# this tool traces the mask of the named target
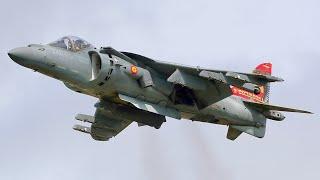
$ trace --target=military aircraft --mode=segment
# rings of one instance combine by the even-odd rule
[[[133,122],[137,122],[138,126],[150,126],[158,129],[166,121],[166,117],[189,120],[228,126],[227,139],[236,140],[243,132],[262,139],[265,135],[267,119],[281,121],[285,119],[283,112],[312,113],[307,111],[277,106],[269,104],[269,98],[270,84],[274,82],[280,82],[284,80],[272,75],[272,63],[264,63],[257,66],[252,73],[245,73],[188,66],[160,61],[129,52],[120,52],[110,47],[96,48],[86,41],[75,36],[67,36],[46,45],[33,44],[11,50],[8,54],[11,59],[21,65],[61,81],[71,90],[98,98],[99,100],[95,105],[96,111],[94,116],[79,114],[74,119],[87,123],[91,123],[91,127],[76,125],[72,129],[89,134],[97,141],[106,141],[118,134]]]

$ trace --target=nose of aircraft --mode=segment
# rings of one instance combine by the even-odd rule
[[[9,51],[8,54],[11,59],[17,63],[20,64],[23,60],[28,58],[29,50],[28,52],[27,48],[23,47],[24,48],[16,48]]]
[[[36,66],[41,60],[42,62],[44,57],[41,52],[39,52],[33,48],[31,47],[20,47],[11,50],[8,52],[8,56],[15,62],[23,66],[29,67]]]

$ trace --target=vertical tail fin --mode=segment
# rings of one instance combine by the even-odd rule
[[[238,138],[243,132],[248,134],[259,138],[263,138],[265,136],[266,128],[266,118],[263,116],[256,116],[255,120],[253,120],[261,125],[256,127],[250,126],[234,126],[234,125],[229,127],[227,138],[231,140],[234,140]],[[263,104],[269,103],[270,83],[267,83],[259,87],[260,89],[260,94],[255,94],[235,87],[234,86],[232,90],[234,95],[239,96],[243,98],[250,100],[248,101],[258,102],[257,104],[265,103]],[[270,75],[271,77],[272,71],[272,64],[270,63],[263,63],[259,65],[253,70],[253,74],[266,75]]]
[[[259,65],[258,65],[254,71],[252,72],[256,74],[271,75],[272,73],[272,63],[264,63]]]
[[[272,63],[263,63],[259,65],[254,69],[253,73],[256,74],[268,75],[272,75]],[[270,88],[270,83],[268,83],[264,86],[260,87],[261,91],[261,94],[258,95],[263,98],[263,101],[267,103],[269,102]]]
[[[260,92],[261,93],[257,94],[232,86],[231,88],[233,95],[238,96],[247,100],[257,102],[263,103],[267,103],[269,102],[270,84],[271,83],[267,83],[259,87],[260,88]],[[253,74],[268,75],[270,75],[271,77],[272,71],[272,64],[270,63],[264,63],[259,65],[253,70]]]

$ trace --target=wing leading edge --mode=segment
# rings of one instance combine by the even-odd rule
[[[268,75],[249,73],[234,72],[222,70],[210,69],[204,68],[197,66],[197,67],[185,65],[163,61],[156,60],[140,55],[128,52],[120,52],[122,53],[134,60],[136,61],[139,66],[147,66],[168,77],[173,74],[176,70],[177,69],[179,69],[191,75],[198,75],[202,71],[206,71],[218,73],[221,73],[226,76],[234,75],[242,77],[244,76],[245,78],[250,80],[261,81],[274,82],[285,81],[282,79],[274,76]]]

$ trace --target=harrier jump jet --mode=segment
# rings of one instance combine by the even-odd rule
[[[188,66],[160,61],[129,52],[120,52],[110,47],[96,48],[89,43],[77,37],[67,36],[46,45],[34,44],[13,49],[8,54],[12,60],[21,65],[61,81],[70,89],[76,92],[96,97],[100,100],[95,104],[96,110],[94,116],[79,114],[74,119],[87,123],[91,123],[91,127],[76,125],[72,129],[89,134],[97,141],[106,141],[118,134],[133,122],[137,122],[138,126],[150,126],[158,129],[166,121],[166,117],[189,120],[228,126],[227,139],[234,140],[240,136],[243,132],[259,138],[265,137],[267,119],[281,121],[286,119],[281,112],[311,113],[307,111],[278,106],[269,104],[270,83],[283,81],[282,79],[271,75],[272,69],[272,63],[264,63],[256,67],[252,73],[245,73]]]

